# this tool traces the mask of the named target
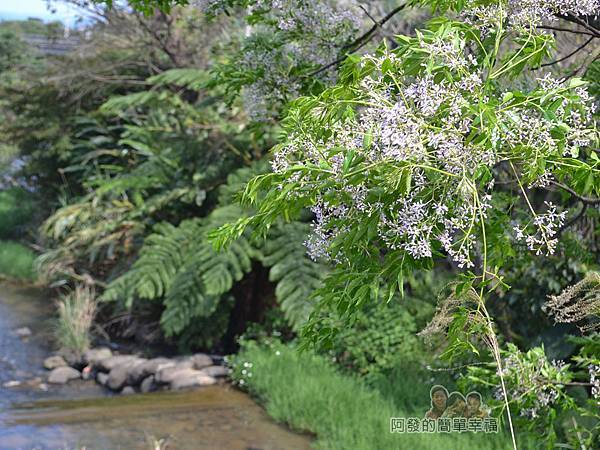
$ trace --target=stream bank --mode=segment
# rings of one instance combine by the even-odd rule
[[[43,367],[43,361],[50,354],[49,341],[49,328],[53,305],[42,290],[0,284],[0,449],[73,449],[77,448],[98,449],[147,449],[163,438],[171,449],[249,450],[253,449],[272,450],[309,449],[311,440],[274,423],[257,404],[246,395],[226,383],[177,392],[158,392],[125,396],[114,394],[93,381],[75,380],[63,385],[46,384],[47,371]],[[15,331],[24,326],[32,330],[31,336],[20,336]],[[11,386],[15,381],[20,384]]]

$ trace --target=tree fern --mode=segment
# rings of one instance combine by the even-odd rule
[[[175,227],[168,223],[161,223],[155,226],[154,233],[146,238],[137,260],[132,269],[114,281],[104,293],[103,298],[107,300],[115,300],[120,299],[125,300],[126,307],[131,307],[134,298],[153,299],[163,297],[168,291],[179,267],[183,264],[184,258],[181,249],[190,245],[189,236],[186,232],[190,226]]]
[[[192,90],[200,90],[205,88],[211,77],[207,71],[191,68],[182,68],[178,69],[171,69],[149,78],[148,83],[158,86],[172,85]]]
[[[164,307],[161,323],[166,335],[180,335],[195,321],[210,318],[237,282],[253,269],[253,261],[257,261],[270,268],[269,277],[276,285],[276,296],[289,323],[297,330],[305,321],[311,310],[310,295],[320,283],[324,268],[308,258],[303,244],[310,227],[301,223],[281,224],[273,228],[264,241],[251,240],[248,236],[243,236],[221,251],[216,251],[207,236],[210,232],[221,225],[237,220],[251,212],[247,209],[231,204],[234,194],[248,179],[267,169],[267,164],[263,162],[237,170],[228,176],[228,182],[219,188],[219,201],[223,205],[214,209],[207,217],[187,220],[176,226],[166,223],[155,225],[154,232],[145,239],[138,258],[129,271],[113,281],[103,295],[104,300],[121,300],[129,308],[135,299],[146,300],[162,300]]]
[[[230,291],[234,283],[241,280],[252,268],[252,260],[260,259],[261,253],[247,240],[243,238],[223,252],[216,252],[206,238],[206,234],[215,227],[235,218],[239,218],[244,212],[238,207],[231,205],[215,209],[207,218],[185,221],[177,227],[169,224],[158,224],[154,233],[147,237],[139,257],[130,270],[110,284],[102,297],[106,300],[124,300],[126,305],[130,307],[135,298],[152,300],[164,297],[165,310],[161,319],[161,323],[167,335],[179,334],[193,319],[210,316],[214,312],[222,295]]]
[[[173,93],[166,89],[158,89],[173,86],[194,91],[198,91],[206,87],[209,77],[206,71],[190,68],[182,69],[171,69],[149,78],[145,81],[153,88],[148,90],[125,95],[112,97],[102,105],[101,111],[105,113],[121,113],[129,109],[134,108],[160,106],[164,107],[165,104],[179,108],[184,108],[188,106],[178,95],[173,95]]]
[[[264,246],[264,253],[263,264],[270,267],[269,280],[276,283],[275,293],[282,310],[290,325],[297,330],[305,323],[312,309],[311,295],[320,286],[325,270],[324,266],[313,261],[307,256],[304,241],[310,230],[310,225],[298,222],[294,222],[276,227],[269,234]]]

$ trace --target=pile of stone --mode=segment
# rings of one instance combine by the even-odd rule
[[[171,358],[161,357],[146,359],[135,355],[113,354],[109,348],[95,348],[84,353],[81,358],[67,358],[57,355],[47,358],[44,362],[45,368],[49,370],[48,382],[54,384],[64,384],[77,379],[94,379],[100,384],[112,390],[126,394],[140,392],[144,393],[159,390],[177,390],[211,385],[226,377],[229,373],[229,369],[216,363],[210,355],[199,353],[191,356]]]

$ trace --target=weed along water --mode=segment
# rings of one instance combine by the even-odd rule
[[[57,386],[46,383],[47,374],[43,368],[44,357],[48,356],[49,318],[52,313],[52,305],[42,291],[0,285],[0,450],[17,449],[61,449],[70,448],[105,449],[153,449],[162,439],[171,449],[270,450],[310,449],[310,438],[296,434],[270,420],[259,406],[246,395],[226,384],[209,386],[190,391],[164,392],[123,396],[111,394],[92,381],[77,380],[66,385]]]

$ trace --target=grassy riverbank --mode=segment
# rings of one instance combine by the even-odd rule
[[[407,403],[403,399],[382,395],[383,391],[408,398],[414,398],[415,384],[403,378],[393,380],[394,386],[386,389],[374,389],[366,387],[359,379],[341,374],[324,358],[307,352],[299,353],[296,349],[277,342],[261,345],[250,341],[245,343],[234,361],[234,377],[242,388],[247,390],[261,402],[270,416],[296,430],[314,433],[316,437],[316,448],[329,450],[416,449],[476,449],[481,450],[506,449],[511,447],[508,436],[504,434],[392,434],[389,430],[390,417],[422,417],[425,411],[417,405],[400,410],[397,405]]]
[[[21,281],[31,281],[35,280],[34,262],[36,255],[32,250],[17,242],[11,241],[0,241],[0,277],[4,277]]]
[[[32,250],[18,242],[25,235],[24,231],[29,224],[33,215],[34,207],[31,194],[23,189],[17,188],[0,189],[0,277],[21,281],[31,281],[35,280],[34,262],[36,255]]]

